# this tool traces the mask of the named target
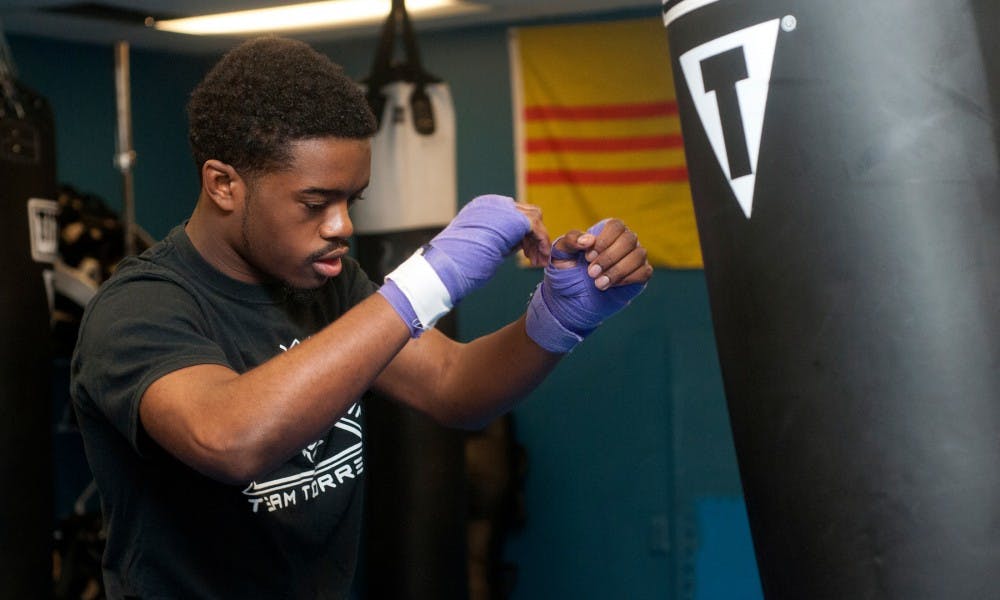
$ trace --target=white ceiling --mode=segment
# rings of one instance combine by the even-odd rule
[[[47,37],[69,41],[108,44],[123,40],[138,48],[187,53],[203,53],[221,51],[233,45],[233,38],[193,36],[157,31],[138,23],[141,14],[164,16],[187,16],[294,3],[290,0],[99,0],[90,2],[82,0],[0,0],[0,27],[4,33]],[[552,17],[578,17],[625,10],[647,10],[654,14],[661,6],[661,0],[469,0],[486,7],[490,10],[467,15],[427,20],[414,20],[417,31],[428,31],[494,23],[504,23]],[[98,4],[106,8],[136,13],[136,22],[119,21],[114,19],[73,16],[55,13],[46,9],[61,8],[86,4]],[[332,30],[306,33],[294,36],[311,42],[319,42],[373,35],[378,24],[346,30]]]

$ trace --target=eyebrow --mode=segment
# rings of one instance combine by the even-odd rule
[[[322,196],[330,198],[339,198],[344,197],[349,198],[361,194],[368,186],[368,182],[365,185],[353,192],[337,188],[310,187],[299,190],[298,195],[311,195]]]

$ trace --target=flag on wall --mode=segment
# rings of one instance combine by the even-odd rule
[[[666,37],[659,18],[589,24],[530,27],[510,30],[510,53],[515,115],[515,139],[519,199],[541,207],[547,227],[553,235],[585,228],[607,216],[621,217],[639,236],[654,266],[700,269],[702,262],[684,156]]]

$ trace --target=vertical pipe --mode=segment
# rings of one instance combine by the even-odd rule
[[[130,93],[130,77],[129,44],[125,41],[118,41],[114,46],[115,64],[115,78],[117,117],[117,133],[116,154],[113,162],[122,174],[123,192],[122,217],[124,229],[124,250],[126,257],[135,254],[135,219],[134,196],[132,168],[135,162],[136,154],[132,146],[132,123]]]

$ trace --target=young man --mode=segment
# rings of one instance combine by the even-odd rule
[[[327,59],[300,42],[267,37],[245,43],[225,56],[193,92],[189,105],[191,146],[202,181],[193,216],[139,258],[126,260],[87,309],[72,366],[72,392],[89,460],[100,490],[108,531],[104,568],[109,598],[345,598],[355,567],[361,508],[362,441],[361,395],[372,387],[456,427],[478,427],[509,408],[553,368],[562,354],[634,297],[653,273],[635,236],[619,220],[604,221],[585,233],[570,232],[551,248],[538,210],[495,195],[470,201],[449,226],[378,286],[346,255],[353,228],[347,210],[368,185],[374,120],[359,90]],[[524,318],[466,345],[451,340],[430,327],[449,307],[490,278],[504,258],[519,247],[546,271]]]

